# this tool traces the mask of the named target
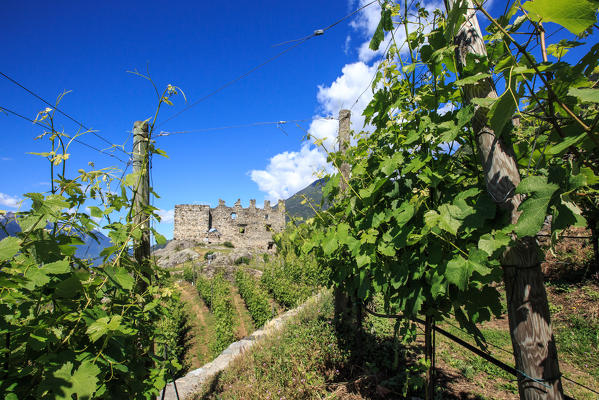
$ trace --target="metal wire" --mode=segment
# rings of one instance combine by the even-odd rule
[[[76,138],[71,139],[78,143],[98,152],[114,158],[122,163],[127,163],[121,159],[113,154],[107,152],[103,150],[97,148],[91,145]],[[4,107],[0,105],[0,110],[7,112],[23,119],[30,122],[39,127],[46,128],[42,125],[39,125],[33,120],[14,111]]]
[[[299,39],[292,40],[287,42],[280,43],[279,45],[286,43],[297,42],[297,43],[278,53],[274,56],[261,63],[235,78],[229,81],[183,109],[160,123],[157,127],[161,127],[168,122],[179,116],[193,107],[218,93],[229,86],[235,83],[280,57],[291,50],[299,46],[314,37],[323,35],[328,30],[378,1],[379,0],[374,0],[357,9],[351,13],[336,21],[325,28],[316,30],[311,34]]]
[[[271,121],[250,123],[246,124],[225,126],[219,127],[196,129],[192,130],[180,131],[166,132],[168,131],[161,131],[157,134],[153,135],[156,137],[163,136],[169,136],[177,134],[193,133],[197,133],[214,131],[230,129],[242,128],[267,125],[277,125],[278,129],[282,129],[282,125],[290,123],[302,122],[316,120],[337,120],[332,117],[320,117],[322,118],[305,119],[289,120]]]
[[[4,73],[0,71],[0,75],[1,75],[16,85],[54,109],[80,126],[91,133],[111,146],[114,145],[109,141],[77,120],[61,110],[56,105],[52,104],[34,92],[15,80]],[[123,149],[117,148],[126,154],[127,154]]]

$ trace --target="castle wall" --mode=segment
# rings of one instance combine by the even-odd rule
[[[265,200],[264,209],[256,208],[255,200],[250,200],[249,208],[243,208],[239,199],[233,207],[228,207],[223,200],[219,200],[219,205],[212,209],[205,205],[175,205],[175,220],[174,237],[177,241],[181,239],[202,240],[206,238],[212,242],[222,243],[228,241],[232,243],[237,247],[245,247],[260,248],[266,250],[272,248],[272,233],[283,231],[285,224],[284,203],[280,201],[277,209],[272,209],[269,202]],[[209,229],[216,229],[220,235],[208,234]]]
[[[210,213],[210,207],[206,205],[194,205],[184,204],[175,206],[174,221],[174,240],[182,240],[186,239],[191,240],[202,240],[209,229]]]

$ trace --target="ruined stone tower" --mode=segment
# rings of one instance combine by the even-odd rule
[[[277,209],[271,208],[269,201],[265,201],[263,209],[257,208],[255,200],[250,200],[249,208],[243,208],[239,199],[233,207],[226,206],[224,200],[219,200],[219,205],[213,209],[206,205],[196,205],[184,204],[175,206],[174,229],[174,240],[191,240],[218,243],[229,241],[237,247],[249,247],[267,250],[273,247],[272,234],[283,230],[285,225],[285,208],[283,200],[279,200]]]

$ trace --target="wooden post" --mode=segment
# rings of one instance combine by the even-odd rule
[[[350,296],[344,292],[342,288],[336,288],[334,293],[335,309],[335,315],[338,327],[342,327],[346,330],[350,330],[353,332],[357,327],[357,332],[360,333],[362,324],[362,312],[361,305],[358,301],[357,292]],[[351,114],[350,110],[342,109],[339,113],[339,127],[338,138],[339,150],[344,156],[350,146],[350,120]],[[339,184],[340,192],[339,196],[344,196],[348,189],[348,184],[350,176],[350,164],[344,161],[339,167],[341,178]],[[359,341],[359,335],[354,335],[354,338]]]
[[[350,144],[350,120],[351,114],[350,110],[342,109],[339,113],[339,135],[338,133],[339,151],[345,156]],[[342,176],[340,183],[340,192],[345,193],[347,189],[347,183],[349,180],[350,165],[346,162],[343,162],[340,167],[340,172]]]
[[[563,399],[563,394],[557,352],[550,322],[550,317],[542,270],[537,254],[538,246],[534,238],[519,238],[514,246],[506,250],[501,262],[504,273],[509,323],[516,367],[522,373],[518,378],[518,386],[521,399]],[[479,152],[486,179],[487,190],[501,208],[509,213],[513,223],[517,222],[520,213],[517,208],[523,200],[521,195],[513,194],[520,181],[520,176],[511,144],[502,137],[496,136],[489,123],[486,109],[474,104],[475,113],[472,122]],[[455,38],[457,63],[460,77],[465,66],[468,54],[487,56],[486,48],[471,0],[466,0],[466,17]],[[463,94],[464,102],[469,103],[472,98],[498,98],[492,79],[488,78],[465,86]],[[458,0],[445,0],[448,12],[464,1]]]
[[[134,250],[135,260],[140,264],[145,277],[149,280],[151,279],[151,274],[147,265],[150,258],[150,216],[142,210],[149,205],[149,159],[148,148],[149,140],[148,123],[145,121],[137,121],[134,123],[133,136],[133,161],[132,165],[134,173],[139,173],[139,177],[134,187],[134,209],[133,222],[136,227],[139,226],[142,231],[141,239],[135,241]],[[142,284],[144,288],[147,286]]]
[[[334,297],[335,319],[338,328],[347,328],[351,306],[350,299],[340,286],[334,289]],[[340,110],[339,115],[338,141],[339,147],[339,151],[345,154],[345,152],[349,144],[350,110]],[[340,191],[339,195],[343,196],[347,189],[346,179],[347,181],[349,178],[349,166],[345,162],[339,167],[341,175],[339,186]]]
[[[425,400],[433,400],[434,390],[434,386],[432,366],[433,354],[432,331],[433,333],[433,321],[432,317],[427,315],[425,318],[425,330],[424,334],[425,338],[425,345],[424,347],[425,359],[429,364],[426,371],[425,380]]]

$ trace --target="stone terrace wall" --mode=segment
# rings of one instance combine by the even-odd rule
[[[224,370],[242,353],[249,350],[255,345],[273,335],[285,326],[290,319],[294,317],[307,307],[313,306],[319,302],[322,297],[322,292],[308,299],[305,303],[294,309],[288,311],[276,318],[266,323],[265,326],[239,341],[233,343],[212,361],[197,369],[191,371],[184,376],[176,380],[177,391],[172,382],[167,384],[165,390],[165,400],[174,400],[178,399],[185,400],[198,398],[197,395],[201,390],[203,385],[210,382],[216,375]],[[161,400],[163,396],[158,396],[155,400]]]
[[[279,201],[277,210],[270,208],[270,201],[265,201],[263,209],[256,208],[255,200],[250,200],[249,208],[243,208],[239,199],[233,207],[228,207],[223,200],[219,200],[219,205],[214,208],[204,205],[175,205],[175,221],[174,236],[175,240],[207,240],[218,243],[229,241],[237,247],[243,247],[260,248],[266,250],[272,248],[272,233],[283,231],[285,224],[285,212],[284,201]],[[208,235],[208,231],[213,228],[219,232],[218,236],[212,234]]]

